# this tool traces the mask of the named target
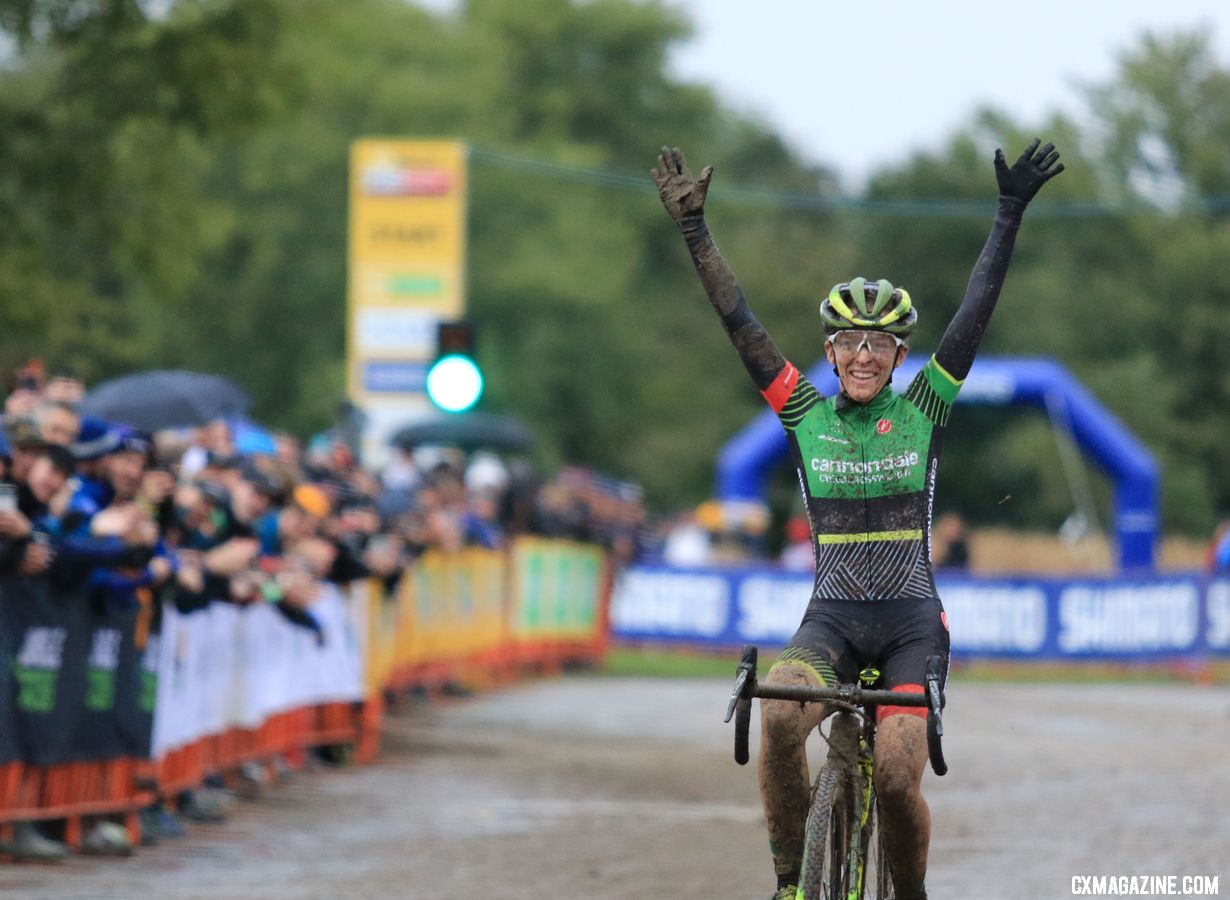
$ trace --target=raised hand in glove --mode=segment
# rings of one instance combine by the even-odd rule
[[[658,160],[658,164],[651,172],[657,187],[662,204],[676,223],[685,218],[702,214],[704,204],[713,170],[713,166],[706,166],[698,178],[693,178],[682,153],[679,149],[662,146]]]
[[[996,150],[995,165],[1000,197],[1015,199],[1027,205],[1047,181],[1064,170],[1062,162],[1056,165],[1060,155],[1051,142],[1039,148],[1040,140],[1035,138],[1012,166],[1008,167],[1001,149]]]

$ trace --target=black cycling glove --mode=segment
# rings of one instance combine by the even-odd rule
[[[1008,167],[1001,149],[996,150],[995,165],[1000,197],[1017,200],[1022,204],[1028,204],[1047,181],[1064,170],[1062,162],[1056,165],[1060,155],[1051,142],[1039,148],[1040,140],[1035,138],[1012,166]]]

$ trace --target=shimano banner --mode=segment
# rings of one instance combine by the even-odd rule
[[[941,576],[937,581],[951,628],[952,650],[958,654],[1011,658],[1140,659],[1230,654],[1230,579],[1175,575],[1133,578],[994,578]],[[782,646],[797,629],[810,595],[811,577],[772,569],[676,569],[661,567],[637,567],[626,570],[617,582],[611,608],[612,638],[631,641],[734,648],[744,643]]]

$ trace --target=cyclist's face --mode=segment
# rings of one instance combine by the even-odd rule
[[[904,361],[908,353],[908,346],[898,346],[893,341],[893,346],[872,350],[871,341],[860,341],[854,350],[835,346],[833,342],[825,340],[825,352],[828,360],[836,366],[842,388],[850,399],[858,403],[866,403],[873,399],[887,383],[893,370]],[[861,335],[860,332],[845,332]]]

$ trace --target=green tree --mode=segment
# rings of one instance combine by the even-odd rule
[[[242,11],[222,3],[183,4],[156,20],[137,2],[29,2],[0,5],[0,24],[18,39],[17,50],[0,84],[0,212],[9,224],[0,240],[0,331],[6,336],[0,354],[8,364],[31,352],[74,364],[86,378],[144,365],[153,347],[142,339],[167,305],[173,305],[198,278],[205,253],[225,239],[229,216],[226,206],[204,195],[203,185],[214,162],[208,135],[235,132],[264,113],[264,49],[275,27],[272,8],[260,0],[245,4]]]

